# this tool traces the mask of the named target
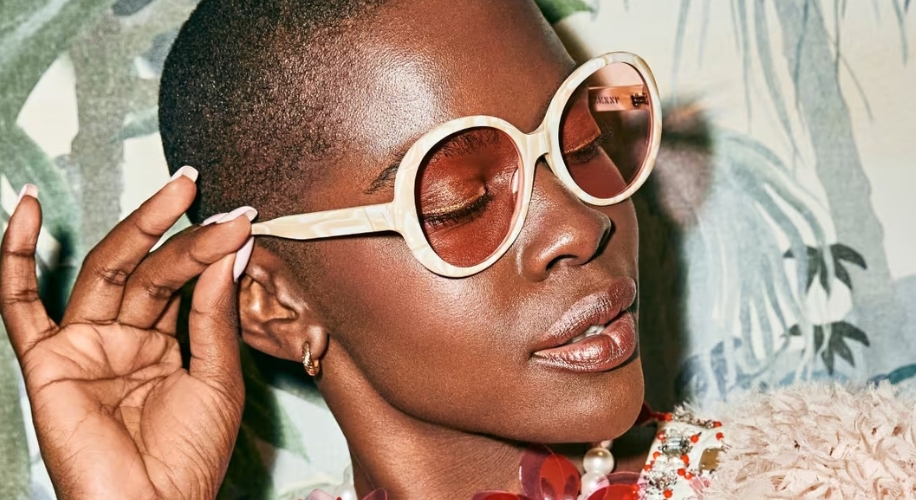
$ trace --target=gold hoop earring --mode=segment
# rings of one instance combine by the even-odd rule
[[[311,354],[309,341],[304,343],[303,350],[303,355],[302,362],[306,372],[310,376],[315,377],[320,371],[320,359],[313,359]]]

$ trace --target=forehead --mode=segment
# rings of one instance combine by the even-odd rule
[[[341,113],[342,137],[347,143],[345,156],[350,164],[355,160],[377,173],[391,155],[404,149],[428,130],[451,119],[480,114],[501,117],[527,133],[532,131],[541,121],[546,106],[553,94],[575,65],[531,0],[435,0],[422,2],[393,1],[368,22],[373,24],[361,35],[337,112]],[[365,172],[350,172],[359,176]]]

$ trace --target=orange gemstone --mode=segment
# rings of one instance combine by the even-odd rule
[[[662,431],[657,434],[657,439],[663,442],[665,441],[667,437],[666,433]]]
[[[693,474],[690,472],[686,472],[685,476],[685,479],[690,480],[693,478]]]
[[[724,434],[722,432],[718,432],[716,435],[716,439],[718,440],[722,440],[724,438]]]
[[[669,413],[665,413],[663,417],[663,420],[667,422],[673,420],[673,414]]]
[[[662,454],[658,451],[655,451],[652,456],[653,456],[654,459],[656,459]]]
[[[644,466],[644,470],[647,471],[647,472],[652,470],[653,466],[651,464],[647,464]]]
[[[699,433],[690,437],[690,441],[695,444],[699,441],[700,435]]]
[[[713,423],[713,427],[716,428],[721,427],[723,425],[722,423],[718,421],[714,421]]]
[[[665,490],[663,494],[665,498],[670,498],[673,496],[673,492],[670,490]]]
[[[685,476],[686,472],[686,469],[682,468],[681,468],[677,470],[677,474],[680,476]]]
[[[683,462],[687,465],[689,465],[690,461],[690,459],[688,455],[687,454],[683,454],[681,458]]]

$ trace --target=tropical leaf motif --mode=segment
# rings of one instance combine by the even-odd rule
[[[262,377],[247,348],[242,348],[242,370],[245,376],[246,396],[245,408],[241,425],[250,429],[253,435],[277,448],[286,450],[308,460],[308,455],[302,444],[302,438],[297,428],[278,400],[276,395]]]
[[[273,481],[257,446],[257,437],[249,426],[242,425],[230,461],[226,474],[217,496],[217,500],[239,500],[255,498],[274,498],[274,492]]]
[[[246,390],[246,401],[240,430],[223,485],[218,496],[219,500],[228,500],[248,498],[274,498],[273,479],[265,464],[261,451],[258,447],[258,441],[265,442],[278,449],[283,449],[302,457],[308,459],[300,434],[291,419],[277,399],[276,395],[268,386],[262,377],[247,348],[243,346],[241,350],[242,369]]]
[[[74,0],[66,1],[44,0],[4,0],[0,5],[0,45],[3,49],[0,53],[0,125],[11,126],[29,94],[46,70],[60,54],[64,52],[71,40],[83,30],[85,26],[103,13],[112,0]]]
[[[117,16],[130,16],[140,11],[154,0],[117,0],[112,6],[112,12]]]
[[[814,325],[814,350],[821,353],[821,357],[830,375],[835,372],[835,358],[839,357],[852,366],[855,366],[854,356],[847,340],[851,340],[859,343],[866,347],[870,347],[870,342],[866,333],[854,325],[843,320],[825,325]],[[796,325],[788,330],[788,336],[801,336],[800,326]],[[824,343],[829,330],[829,340],[825,347]]]
[[[850,247],[839,243],[829,246],[830,250],[835,277],[852,290],[853,286],[849,273],[843,262],[848,262],[867,270],[866,262],[860,254]],[[815,278],[818,278],[823,289],[829,294],[831,290],[829,282],[830,278],[823,250],[815,247],[806,246],[807,268],[806,291],[810,290]],[[785,258],[796,258],[791,248],[783,254]]]
[[[553,24],[577,12],[593,12],[594,8],[583,0],[537,0],[535,1],[549,23]]]
[[[0,438],[0,497],[17,500],[30,498],[30,462],[20,399],[18,378],[17,374],[19,367],[4,327],[0,323]]]
[[[843,263],[845,261],[860,267],[863,270],[867,269],[867,265],[862,255],[857,252],[852,248],[842,244],[837,243],[831,246],[831,253],[834,260],[834,266],[836,277],[846,285],[850,290],[853,288],[850,276]]]
[[[887,374],[883,374],[870,379],[870,382],[877,383],[886,380],[893,384],[898,384],[906,380],[916,378],[916,364],[911,364],[902,366],[894,370]]]
[[[154,134],[159,132],[158,112],[158,107],[150,107],[134,115],[129,117],[122,130],[113,139],[114,142],[122,142],[128,139]]]

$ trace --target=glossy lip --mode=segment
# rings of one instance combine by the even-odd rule
[[[607,289],[587,296],[574,303],[548,330],[540,342],[536,344],[531,355],[532,360],[556,368],[579,372],[596,372],[610,370],[619,366],[631,358],[636,349],[637,341],[635,317],[628,309],[634,304],[636,297],[636,282],[630,278],[614,279]],[[570,340],[583,334],[591,325],[607,325],[600,333],[571,344],[567,344]]]

